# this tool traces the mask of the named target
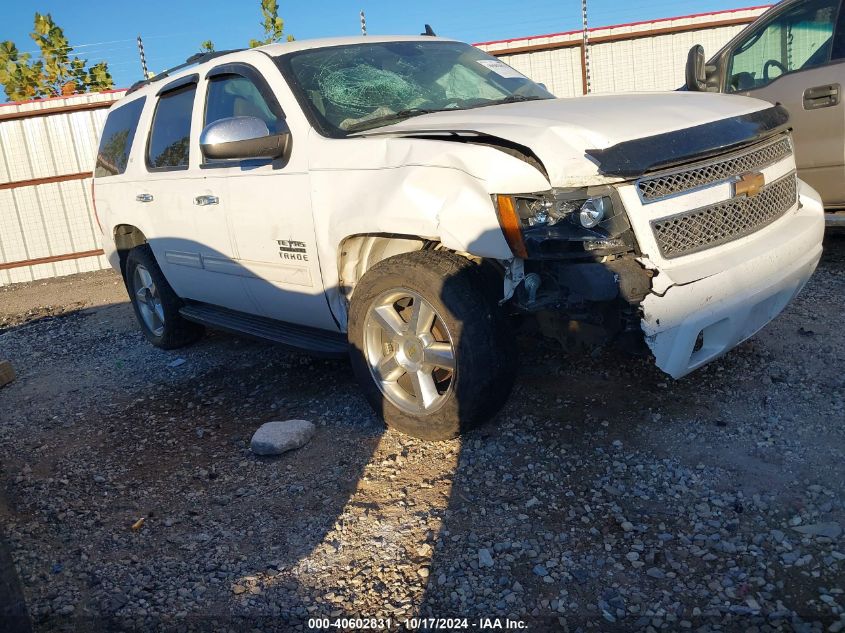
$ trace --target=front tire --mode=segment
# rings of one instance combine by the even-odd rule
[[[201,325],[185,320],[178,311],[183,305],[181,300],[172,289],[161,271],[149,246],[144,244],[131,249],[127,257],[125,269],[125,282],[135,314],[144,335],[152,344],[163,349],[173,349],[185,346],[195,341],[203,335],[204,329]]]
[[[349,323],[350,354],[354,372],[368,401],[389,427],[418,438],[429,440],[451,439],[491,418],[506,401],[512,387],[516,368],[515,349],[504,318],[491,292],[487,272],[463,257],[444,251],[421,251],[390,257],[373,266],[357,284],[350,304]]]

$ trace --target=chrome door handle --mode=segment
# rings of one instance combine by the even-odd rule
[[[215,205],[219,203],[219,198],[215,196],[211,195],[201,195],[194,198],[194,204],[200,206]]]
[[[145,203],[148,202],[152,202],[154,199],[153,195],[146,193],[142,193],[144,194],[140,194],[136,195],[136,201]]]

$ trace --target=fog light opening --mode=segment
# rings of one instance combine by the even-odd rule
[[[704,346],[704,334],[703,330],[698,333],[693,349],[693,353],[699,352]]]

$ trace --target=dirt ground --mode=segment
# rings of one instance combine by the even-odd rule
[[[359,395],[347,362],[320,360],[215,331],[191,347],[173,351],[156,350],[140,335],[119,277],[105,272],[0,288],[0,358],[13,362],[19,378],[0,390],[0,522],[34,630],[310,630],[320,617],[351,631],[358,623],[335,618],[381,618],[393,628],[480,630],[486,618],[523,622],[528,630],[676,631],[845,631],[845,402],[845,238],[829,236],[823,261],[805,290],[771,325],[727,356],[676,383],[642,360],[609,350],[573,356],[523,336],[520,376],[510,402],[492,423],[453,442],[426,443],[385,430]],[[308,418],[319,430],[308,446],[277,458],[258,458],[249,451],[249,437],[263,421]],[[410,618],[459,618],[447,624]]]

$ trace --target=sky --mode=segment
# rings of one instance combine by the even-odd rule
[[[92,63],[107,61],[117,87],[126,87],[142,77],[136,41],[139,34],[143,37],[148,68],[155,72],[179,64],[198,50],[202,41],[211,38],[217,50],[246,47],[250,38],[262,37],[260,0],[142,0],[129,3],[111,0],[7,0],[0,31],[0,41],[12,40],[21,51],[38,52],[30,36],[35,12],[49,13],[63,30],[76,54]],[[279,15],[285,19],[285,31],[298,39],[360,34],[359,11],[365,9],[368,34],[419,34],[428,22],[436,33],[471,43],[581,29],[581,0],[431,0],[416,3],[382,0],[319,0],[308,2],[279,0]],[[765,4],[763,0],[589,0],[589,22],[591,27]]]

